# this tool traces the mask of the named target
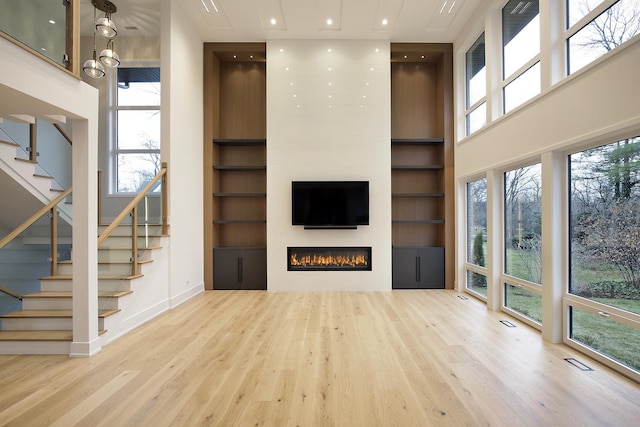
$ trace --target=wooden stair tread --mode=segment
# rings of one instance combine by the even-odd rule
[[[0,317],[5,318],[72,318],[72,310],[19,310],[17,311],[11,312],[1,316]],[[98,317],[102,318],[107,317],[116,313],[120,311],[120,309],[110,309],[106,310],[99,310]]]
[[[73,339],[73,332],[69,330],[11,330],[7,331],[0,331],[0,341],[67,341],[71,342]],[[108,331],[105,330],[100,330],[97,334],[102,335]]]
[[[0,143],[9,145],[17,147],[20,145],[16,143],[11,141],[7,141],[3,139],[0,139]]]
[[[98,276],[98,280],[126,280],[130,280],[142,277],[145,275],[139,274],[138,275],[130,276],[102,275]],[[72,276],[68,275],[57,275],[55,276],[48,276],[40,277],[39,281],[40,280],[72,280]]]
[[[98,264],[101,265],[113,264],[116,265],[130,265],[133,263],[130,261],[120,260],[112,260],[106,261],[98,261]],[[138,264],[145,264],[153,262],[153,260],[151,259],[145,259],[143,260],[138,260]],[[65,260],[63,261],[59,261],[58,264],[72,265],[72,260]]]
[[[72,298],[72,291],[42,291],[40,292],[36,292],[23,295],[23,298]],[[118,298],[129,294],[133,292],[129,290],[123,291],[98,291],[98,297],[107,298]]]

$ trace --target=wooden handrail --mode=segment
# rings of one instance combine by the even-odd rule
[[[72,187],[70,187],[63,192],[57,197],[51,201],[45,206],[39,210],[6,236],[0,241],[0,250],[29,227],[34,223],[47,212],[53,208],[72,192]]]
[[[71,146],[72,144],[72,140],[68,133],[66,132],[64,128],[63,128],[57,123],[53,123],[53,125],[59,132],[67,141]]]
[[[4,287],[2,286],[0,286],[0,292],[10,296],[21,301],[23,300],[23,296],[12,290]]]
[[[100,235],[98,239],[98,246],[102,243],[124,219],[133,209],[146,195],[156,183],[166,175],[167,171],[167,167],[166,163],[163,163],[160,171],[134,198],[121,212],[107,228]],[[162,187],[163,197],[166,198],[166,185]],[[166,212],[163,212],[163,227],[166,220]]]

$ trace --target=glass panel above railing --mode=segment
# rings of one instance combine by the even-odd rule
[[[33,217],[22,226],[5,236],[0,234],[0,315],[22,309],[22,295],[42,291],[40,279],[56,273],[60,265],[67,265],[71,258],[72,228],[69,218],[62,215],[58,216],[60,205],[65,203],[67,191],[62,194],[58,204],[47,210],[40,216]],[[70,269],[70,266],[64,268]]]
[[[28,160],[29,156],[28,152],[30,145],[30,125],[26,123],[19,123],[5,118],[1,124],[0,122],[0,139],[8,142],[12,142],[20,146],[16,151],[16,157],[21,159]]]
[[[66,68],[68,64],[66,58],[69,53],[67,49],[67,26],[67,8],[71,6],[68,1],[56,0],[0,0],[0,32],[21,43]]]
[[[38,168],[43,169],[39,173],[53,177],[52,188],[63,189],[70,187],[72,184],[72,145],[65,138],[59,130],[51,123],[41,120],[37,120],[37,156]],[[66,124],[61,126],[67,135],[71,135],[71,128]]]

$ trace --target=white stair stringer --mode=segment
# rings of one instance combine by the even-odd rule
[[[101,314],[98,323],[102,346],[132,330],[168,309],[170,304],[167,299],[168,279],[168,265],[167,261],[169,236],[155,236],[153,240],[153,248],[139,250],[139,258],[144,261],[139,266],[139,274],[134,276],[118,271],[113,271],[106,260],[130,256],[130,251],[122,248],[103,249],[99,251],[105,259],[100,264],[105,271],[99,273],[98,284],[99,301],[98,308]],[[72,264],[68,262],[61,262],[58,267],[59,271],[57,277],[42,277],[40,292],[24,296],[22,313],[15,313],[3,317],[0,344],[0,354],[69,354],[72,337],[72,319],[70,314],[72,306]],[[130,264],[116,262],[117,268],[130,268]],[[38,316],[30,316],[30,311],[38,312]],[[21,336],[12,340],[13,334]],[[116,254],[109,254],[112,250]]]
[[[52,189],[53,178],[49,177],[45,177],[37,174],[36,164],[16,159],[16,151],[19,146],[15,144],[4,141],[0,143],[0,169],[44,204],[46,204],[59,195],[58,191]],[[71,211],[63,213],[66,215]]]

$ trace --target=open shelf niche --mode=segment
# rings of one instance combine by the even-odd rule
[[[204,142],[205,212],[205,289],[266,289],[266,47],[264,43],[206,43],[204,50],[204,111],[205,117]]]
[[[453,172],[452,51],[452,45],[446,44],[391,43],[391,114],[392,240],[393,250],[392,285],[393,289],[422,288],[453,288],[453,248],[454,236],[453,221],[446,220],[453,217]]]

